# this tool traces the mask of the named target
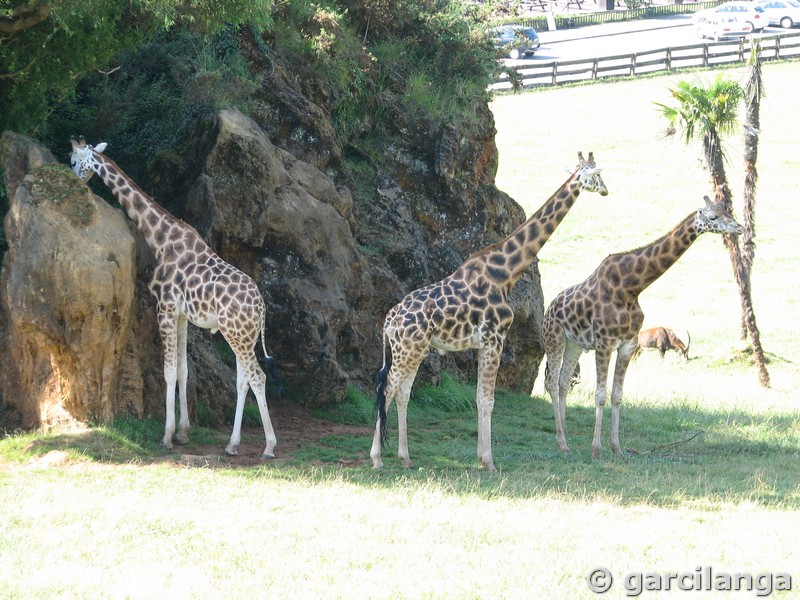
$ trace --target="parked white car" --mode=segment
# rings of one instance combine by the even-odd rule
[[[800,3],[794,0],[763,0],[755,3],[763,9],[769,25],[778,25],[784,28],[790,28],[800,23]]]
[[[740,21],[749,23],[752,31],[762,31],[768,24],[763,8],[757,4],[746,1],[734,0],[729,2],[724,3],[712,8],[696,12],[692,18],[692,24],[696,27],[701,23],[713,17],[730,17]]]
[[[716,41],[728,38],[741,37],[745,36],[753,31],[752,27],[749,22],[739,20],[734,17],[728,16],[720,16],[718,17],[712,17],[702,21],[697,26],[697,34],[701,39],[710,38]]]

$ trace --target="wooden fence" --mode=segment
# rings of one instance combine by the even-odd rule
[[[573,60],[532,62],[507,69],[490,88],[495,91],[508,90],[517,87],[555,86],[560,84],[591,80],[599,80],[606,77],[624,77],[664,71],[673,71],[690,68],[712,67],[718,65],[747,62],[751,49],[749,41],[743,39],[726,41],[700,43],[695,45],[646,51],[630,54]],[[762,50],[762,61],[776,60],[800,57],[800,32],[778,34],[759,38]]]

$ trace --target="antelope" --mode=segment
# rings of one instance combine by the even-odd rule
[[[687,337],[688,341],[686,345],[681,341],[673,331],[665,327],[656,327],[649,329],[643,330],[639,332],[637,340],[637,346],[634,353],[634,358],[638,357],[642,349],[647,348],[657,348],[663,360],[666,350],[674,350],[681,356],[684,361],[688,361],[688,353],[691,342],[691,336],[687,330]]]

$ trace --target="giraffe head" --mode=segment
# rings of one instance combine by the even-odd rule
[[[579,173],[579,183],[584,190],[598,193],[602,196],[608,196],[608,191],[600,175],[602,169],[596,167],[593,152],[589,152],[588,159],[584,159],[582,152],[578,152],[579,163],[576,169]]]
[[[713,203],[708,196],[704,196],[705,206],[697,211],[695,224],[700,232],[738,234],[742,233],[743,228],[721,204]]]
[[[107,143],[99,143],[96,148],[86,144],[85,140],[82,135],[79,139],[71,136],[72,152],[70,158],[71,167],[76,176],[85,182],[89,180],[94,173],[94,167],[96,160],[94,153],[100,153],[107,147]]]

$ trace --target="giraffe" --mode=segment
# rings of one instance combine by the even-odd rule
[[[548,307],[543,322],[544,345],[547,357],[545,387],[552,400],[556,425],[556,441],[561,451],[570,452],[563,432],[569,381],[582,351],[594,350],[596,363],[595,426],[592,447],[592,458],[599,458],[603,407],[607,398],[606,388],[611,353],[617,351],[611,398],[612,418],[611,447],[614,456],[621,457],[619,437],[619,410],[622,399],[624,376],[637,345],[638,333],[645,318],[637,297],[676,262],[700,235],[706,232],[740,234],[743,228],[721,204],[715,204],[705,195],[705,206],[690,214],[668,233],[652,243],[637,249],[607,256],[586,280],[560,292]]]
[[[156,264],[149,288],[157,302],[158,323],[164,351],[164,375],[166,383],[166,422],[162,446],[167,450],[173,448],[173,435],[177,444],[187,444],[189,423],[186,394],[187,368],[186,350],[188,321],[215,334],[219,330],[235,353],[237,370],[237,401],[232,435],[225,451],[228,456],[238,456],[244,404],[248,389],[252,388],[257,400],[267,443],[261,458],[271,459],[276,441],[266,402],[266,377],[259,365],[255,347],[260,337],[265,365],[273,379],[277,375],[274,359],[267,353],[265,343],[265,304],[254,280],[216,255],[194,228],[172,215],[141,190],[114,162],[103,154],[107,144],[87,145],[83,137],[78,140],[72,137],[71,165],[74,173],[86,183],[96,172],[109,188],[144,236],[156,259]],[[175,391],[176,381],[178,385],[180,408],[178,431],[175,436]]]
[[[398,456],[406,468],[411,468],[407,440],[407,409],[412,385],[419,367],[432,348],[441,353],[467,350],[473,348],[478,349],[478,377],[476,395],[478,418],[478,457],[487,471],[495,471],[491,446],[491,417],[494,405],[495,383],[505,338],[515,316],[507,299],[510,291],[570,209],[583,189],[606,196],[608,192],[591,152],[586,159],[578,152],[579,164],[566,181],[530,218],[504,239],[473,254],[453,273],[444,279],[410,293],[388,312],[383,327],[383,364],[377,375],[377,400],[378,416],[370,455],[375,469],[382,468],[381,450],[386,436],[386,413],[392,401],[396,400],[399,425]]]

